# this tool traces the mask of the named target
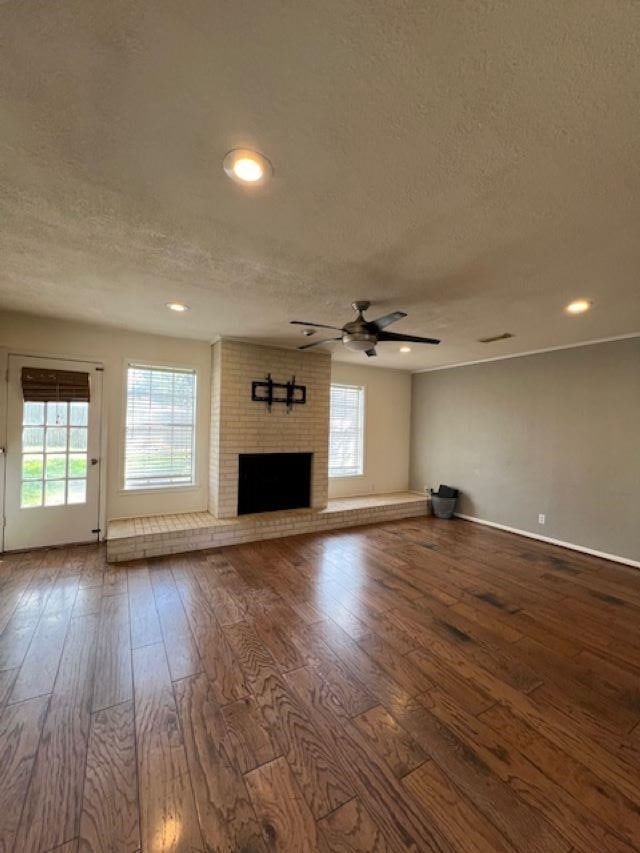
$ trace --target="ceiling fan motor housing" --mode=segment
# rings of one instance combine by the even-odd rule
[[[385,331],[389,325],[408,316],[402,311],[395,311],[371,321],[367,320],[362,314],[371,306],[367,300],[359,300],[352,303],[353,309],[357,312],[357,316],[351,321],[340,327],[297,320],[289,321],[295,325],[301,325],[314,328],[325,328],[341,332],[341,336],[317,341],[298,347],[304,350],[325,343],[329,340],[340,341],[348,348],[354,351],[365,352],[368,357],[376,355],[375,345],[380,341],[405,341],[432,344],[439,344],[440,340],[390,332]],[[309,334],[308,328],[303,334]]]

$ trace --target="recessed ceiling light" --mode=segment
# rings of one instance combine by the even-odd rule
[[[588,300],[584,299],[578,299],[568,304],[565,309],[567,313],[574,315],[584,313],[590,309],[592,303]]]
[[[255,185],[262,184],[272,175],[273,168],[269,160],[260,153],[246,149],[233,149],[226,154],[223,163],[224,170],[231,179],[242,184],[251,184]]]
[[[182,303],[174,302],[166,303],[166,307],[171,310],[175,312],[185,312],[191,309],[188,306]]]
[[[407,353],[411,352],[411,348],[408,346],[402,346],[399,351],[402,353]]]

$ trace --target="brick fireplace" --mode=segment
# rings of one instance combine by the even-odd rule
[[[315,509],[326,508],[328,491],[328,443],[331,366],[329,353],[320,352],[300,352],[233,341],[222,340],[212,347],[212,390],[209,511],[219,519],[235,518],[238,514],[239,454],[269,454],[292,453],[311,454],[311,475],[310,506]],[[295,376],[296,384],[306,385],[306,404],[293,406],[289,412],[284,404],[274,404],[269,412],[266,403],[251,400],[251,381],[265,379],[269,372],[276,382],[285,382]]]
[[[331,365],[329,353],[292,351],[232,341],[220,341],[212,347],[212,386],[209,511],[114,520],[110,521],[107,538],[107,560],[114,562],[230,545],[322,530],[330,530],[423,515],[427,512],[427,496],[408,492],[328,500],[328,453]],[[266,454],[302,455],[310,457],[310,475],[305,480],[304,496],[295,498],[298,509],[273,506],[283,499],[281,495],[259,511],[238,513],[240,456],[261,456]],[[290,413],[285,405],[275,403],[269,413],[266,403],[251,400],[252,382],[264,380],[269,372],[275,382],[285,382],[295,376],[297,385],[306,385],[306,403],[292,406]],[[281,491],[283,470],[266,473],[262,485],[262,499],[272,477],[273,491]]]

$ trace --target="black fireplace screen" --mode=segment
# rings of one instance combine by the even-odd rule
[[[259,454],[239,454],[238,507],[238,515],[306,507],[310,506],[312,453],[259,453]]]

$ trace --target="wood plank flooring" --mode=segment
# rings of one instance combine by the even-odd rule
[[[73,547],[5,556],[0,563],[0,852],[115,851],[425,851],[475,853],[629,853],[640,848],[640,571],[465,522],[425,518],[108,566],[103,547]]]

